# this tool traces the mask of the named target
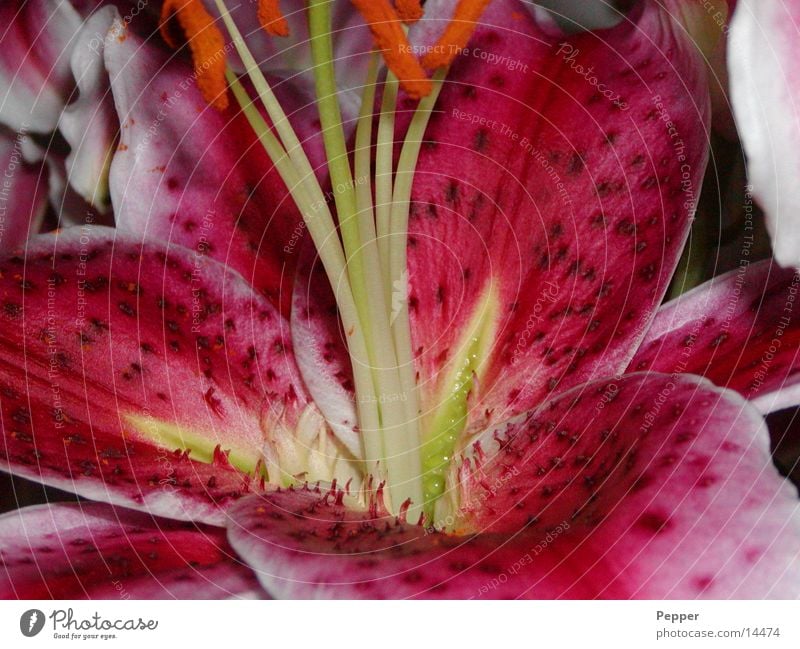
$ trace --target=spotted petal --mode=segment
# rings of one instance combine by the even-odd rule
[[[764,420],[735,393],[718,389],[702,379],[635,373],[611,381],[598,381],[579,386],[498,431],[490,432],[461,472],[461,510],[443,523],[469,532],[462,536],[431,532],[373,510],[348,509],[343,494],[302,490],[248,497],[234,506],[228,535],[233,546],[254,568],[263,586],[275,597],[360,597],[703,598],[797,597],[800,593],[800,507],[796,490],[777,475],[769,456]]]
[[[800,278],[794,271],[780,268],[769,259],[761,262],[744,266],[712,280],[664,305],[660,310],[630,366],[631,371],[650,370],[661,372],[693,373],[706,376],[716,384],[736,390],[765,413],[800,404],[800,354],[797,347],[800,337],[798,285]]]
[[[146,515],[94,503],[74,503],[37,506],[10,512],[0,518],[0,599],[166,599],[170,598],[187,599],[251,598],[263,595],[252,572],[238,561],[226,541],[222,530],[156,519]]]
[[[288,242],[302,238],[301,218],[278,174],[257,141],[245,118],[233,109],[223,114],[208,106],[195,85],[189,63],[158,46],[157,39],[144,40],[136,32],[121,25],[113,28],[106,43],[106,56],[116,108],[121,120],[120,142],[110,170],[111,197],[119,228],[177,243],[211,256],[241,273],[261,293],[288,310],[289,292],[281,292],[282,283],[292,277],[294,249]],[[283,85],[281,101],[311,151],[322,151],[312,138],[313,108],[292,94],[291,86]],[[125,37],[112,37],[116,30]],[[320,161],[312,155],[314,165]]]
[[[512,1],[492,3],[467,52],[455,63],[430,126],[415,177],[409,239],[409,302],[417,361],[431,408],[438,402],[444,369],[460,362],[455,352],[466,334],[466,324],[489,300],[483,319],[491,320],[494,344],[478,373],[481,392],[474,411],[492,410],[488,420],[497,421],[538,404],[547,396],[593,377],[617,373],[625,367],[663,295],[684,241],[705,165],[708,103],[704,71],[694,49],[656,3],[642,2],[625,23],[608,31],[567,36],[544,31]]]
[[[260,468],[265,437],[282,425],[292,432],[306,403],[282,317],[235,273],[214,261],[179,246],[164,247],[103,227],[78,227],[31,241],[25,256],[7,257],[0,262],[0,410],[4,442],[0,450],[0,468],[97,500],[145,509],[157,515],[219,523],[224,520],[223,507],[241,494],[262,484]]]

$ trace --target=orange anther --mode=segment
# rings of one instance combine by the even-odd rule
[[[215,24],[213,17],[207,12],[201,0],[165,0],[162,7],[160,29],[162,36],[171,47],[177,46],[168,29],[169,19],[176,17],[190,47],[198,87],[206,101],[219,110],[224,110],[229,104],[225,74],[226,66],[225,43],[222,33]]]
[[[397,77],[402,88],[413,98],[418,99],[429,94],[432,88],[431,82],[414,54],[397,13],[388,0],[352,0],[353,4],[361,14],[371,31],[377,46],[381,51],[387,66]]]
[[[258,0],[258,19],[263,29],[270,35],[285,37],[289,35],[289,27],[286,19],[281,12],[279,4],[279,0]]]
[[[432,69],[448,66],[459,52],[464,49],[476,28],[479,19],[491,0],[459,0],[451,20],[436,43],[424,57],[422,63],[425,68]]]
[[[407,24],[413,23],[419,20],[423,15],[423,10],[421,6],[420,0],[395,0],[395,5],[397,13],[400,19]]]

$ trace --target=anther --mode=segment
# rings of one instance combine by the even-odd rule
[[[434,69],[449,66],[457,54],[461,52],[467,44],[477,26],[479,19],[491,0],[459,0],[451,20],[436,43],[425,56],[422,61],[423,66],[428,69]]]
[[[360,13],[368,25],[388,67],[396,76],[402,88],[413,98],[418,99],[431,93],[432,84],[413,52],[397,13],[388,0],[352,0],[353,4]]]
[[[263,29],[270,35],[285,37],[289,35],[289,27],[286,19],[280,9],[279,0],[258,0],[258,19]]]
[[[423,15],[423,10],[421,6],[420,0],[395,0],[395,6],[398,16],[404,23],[411,24],[419,20]]]
[[[161,34],[167,44],[174,48],[176,44],[169,30],[169,20],[175,17],[190,46],[198,88],[207,102],[219,110],[224,110],[228,105],[227,84],[225,78],[226,61],[225,56],[225,43],[221,32],[216,26],[213,18],[206,10],[201,0],[165,0],[162,7],[160,26]]]

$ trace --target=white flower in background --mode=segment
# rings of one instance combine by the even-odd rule
[[[797,58],[800,53],[800,2],[793,0],[739,0],[732,22],[728,53],[732,103],[737,125],[747,158],[748,172],[754,196],[764,210],[768,229],[772,239],[775,259],[783,266],[800,266],[800,126],[800,115],[797,102],[800,97],[800,72],[797,67]]]

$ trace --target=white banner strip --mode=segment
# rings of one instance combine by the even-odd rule
[[[753,647],[800,647],[800,602],[520,602],[363,602],[231,601],[225,602],[125,601],[69,602],[32,601],[28,602],[0,602],[0,637],[3,647],[92,646],[100,645],[118,648],[166,647],[261,646],[271,649],[353,646],[380,648],[431,646],[500,648],[514,645],[526,649],[573,646],[580,642],[593,647],[658,647],[681,646]]]

